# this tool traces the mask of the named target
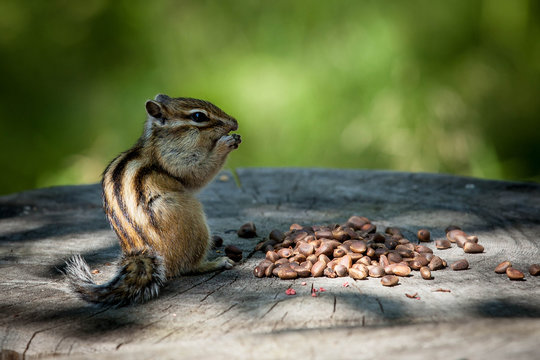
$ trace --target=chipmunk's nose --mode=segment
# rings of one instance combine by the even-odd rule
[[[238,123],[236,119],[231,119],[231,131],[236,131],[238,128]]]

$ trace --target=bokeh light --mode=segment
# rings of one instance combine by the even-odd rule
[[[0,114],[1,194],[38,187],[96,182],[109,161],[136,142],[145,119],[144,102],[159,93],[208,99],[239,120],[243,144],[228,159],[227,168],[261,166],[384,169],[446,173],[496,179],[540,181],[540,3],[533,1],[460,0],[447,2],[417,1],[207,1],[131,1],[1,0],[0,5]]]

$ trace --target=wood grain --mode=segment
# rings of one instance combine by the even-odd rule
[[[105,310],[89,307],[70,293],[59,270],[70,255],[81,253],[98,272],[96,279],[103,282],[113,273],[120,249],[101,209],[99,185],[60,187],[36,190],[0,197],[0,339],[2,358],[45,357],[142,359],[147,358],[282,358],[295,356],[353,358],[373,358],[399,354],[399,358],[411,358],[430,354],[432,358],[532,358],[536,352],[540,323],[540,279],[526,274],[525,281],[513,281],[492,271],[499,262],[508,260],[525,273],[531,263],[540,263],[540,186],[536,184],[492,181],[443,175],[369,171],[307,169],[238,169],[238,185],[229,172],[226,181],[216,180],[200,194],[213,233],[222,236],[226,245],[233,244],[244,250],[244,262],[229,271],[177,278],[171,281],[158,299],[137,307]],[[445,226],[458,224],[467,232],[478,236],[485,249],[483,254],[465,254],[457,247],[433,251],[449,262],[464,258],[470,262],[470,270],[459,272],[449,270],[435,271],[431,281],[422,280],[417,271],[393,288],[382,287],[378,279],[365,280],[313,278],[284,281],[274,278],[255,279],[251,270],[265,255],[253,251],[256,244],[274,228],[285,230],[293,222],[307,225],[341,223],[353,214],[367,216],[381,229],[387,226],[399,226],[411,241],[420,227],[429,229],[434,240],[443,238]],[[239,239],[234,230],[249,220],[256,224],[259,238]],[[311,284],[328,290],[316,298],[310,295]],[[289,286],[298,292],[293,297],[284,294]],[[407,298],[406,294],[418,294],[419,299]],[[437,292],[440,287],[451,292]]]

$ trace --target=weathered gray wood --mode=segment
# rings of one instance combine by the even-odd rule
[[[200,194],[213,232],[222,236],[227,244],[235,244],[243,249],[245,261],[230,271],[178,278],[170,282],[158,299],[137,307],[105,310],[89,307],[70,293],[57,269],[72,254],[81,253],[93,267],[102,271],[95,277],[102,281],[111,275],[120,250],[102,213],[99,185],[61,187],[29,191],[0,198],[0,344],[3,356],[97,358],[143,359],[148,358],[278,358],[300,356],[315,358],[372,358],[399,354],[400,359],[429,355],[433,358],[532,358],[536,356],[540,331],[540,279],[527,275],[525,281],[514,282],[492,271],[501,260],[510,260],[524,272],[530,264],[540,262],[540,186],[535,184],[488,181],[442,175],[368,171],[293,169],[240,169],[238,173],[240,188],[229,173],[228,181],[217,180]],[[444,228],[450,224],[459,224],[469,233],[477,235],[487,250],[482,254],[465,254],[458,248],[434,251],[449,262],[462,258],[469,259],[472,269],[462,272],[447,270],[434,272],[434,281],[423,281],[417,273],[394,288],[383,288],[377,279],[364,280],[313,278],[286,281],[254,278],[251,271],[264,254],[252,252],[256,243],[274,228],[286,229],[292,222],[307,224],[342,223],[352,214],[368,216],[378,227],[395,226],[402,227],[410,240],[421,226],[430,229],[434,238],[442,238]],[[239,239],[233,231],[248,220],[256,223],[260,237],[255,239]],[[311,284],[328,290],[317,297],[310,297]],[[298,295],[288,297],[284,291],[291,285]],[[421,300],[408,299],[404,293],[417,293]],[[438,288],[451,289],[450,293],[432,292]]]

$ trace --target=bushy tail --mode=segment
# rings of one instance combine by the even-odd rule
[[[66,277],[73,288],[80,296],[84,300],[97,305],[118,307],[145,302],[157,296],[166,279],[166,272],[162,257],[148,249],[132,251],[124,255],[121,261],[121,267],[115,276],[105,284],[98,285],[94,282],[88,265],[79,254],[67,261],[65,271]]]

